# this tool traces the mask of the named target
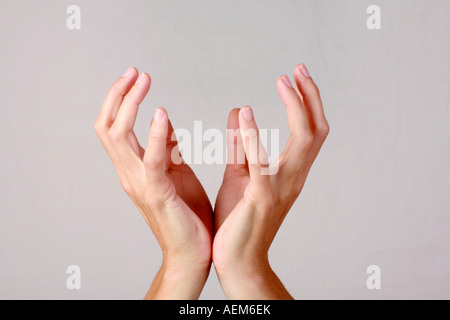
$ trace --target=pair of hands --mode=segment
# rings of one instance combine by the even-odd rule
[[[173,161],[173,155],[179,155],[176,138],[166,110],[157,107],[151,126],[146,150],[140,145],[133,131],[139,106],[150,89],[151,80],[148,74],[139,72],[132,66],[111,87],[105,99],[99,116],[95,124],[95,130],[114,164],[123,188],[142,214],[158,240],[163,253],[163,263],[146,297],[150,299],[197,299],[200,295],[213,262],[221,285],[227,297],[231,299],[292,299],[269,265],[268,250],[282,222],[301,191],[309,171],[329,131],[318,89],[303,64],[296,67],[294,72],[295,88],[287,76],[281,76],[277,81],[277,90],[286,108],[290,133],[290,137],[284,150],[277,160],[277,173],[272,175],[262,174],[262,170],[267,169],[265,149],[258,143],[256,158],[252,153],[250,139],[254,138],[259,141],[259,135],[252,109],[248,106],[230,111],[228,120],[227,141],[228,154],[235,159],[228,159],[222,185],[218,194],[214,210],[202,186],[189,166],[185,162]],[[247,155],[245,163],[236,160],[236,156],[243,152]],[[253,136],[244,133],[255,132]]]

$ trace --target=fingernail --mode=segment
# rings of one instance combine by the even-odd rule
[[[143,71],[139,76],[136,82],[136,84],[140,83],[144,78],[145,73]]]
[[[156,122],[160,122],[162,119],[164,114],[163,111],[158,108],[157,108],[155,112],[154,118]]]
[[[292,84],[289,78],[285,75],[283,76],[282,77],[282,78],[284,82],[288,87],[293,88]]]
[[[309,77],[307,78],[311,77],[307,68],[303,63],[301,66],[300,64],[300,69],[305,77]]]
[[[129,67],[131,68],[128,68],[122,76],[122,77],[126,77],[130,75],[132,73],[133,69],[133,67]]]
[[[249,122],[252,121],[253,117],[252,109],[250,107],[246,108],[243,112],[243,115],[245,119]]]

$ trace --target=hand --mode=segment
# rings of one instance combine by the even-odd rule
[[[252,131],[256,133],[255,139],[259,140],[259,133],[251,108],[247,106],[240,109],[231,110],[228,120],[228,129],[240,129],[241,135],[227,137],[229,154],[235,155],[234,159],[229,157],[222,184],[217,197],[214,213],[216,234],[213,245],[213,261],[221,284],[227,297],[233,299],[291,299],[291,297],[270,267],[268,259],[268,250],[282,222],[301,191],[311,167],[329,131],[318,89],[304,65],[300,65],[295,68],[294,77],[298,91],[293,87],[287,75],[280,77],[277,82],[277,90],[286,108],[290,132],[290,136],[286,146],[275,165],[278,169],[277,173],[272,175],[263,174],[268,170],[266,163],[267,153],[261,145],[257,148],[251,148]],[[247,161],[239,163],[237,157],[245,151]]]
[[[157,108],[152,122],[146,150],[141,147],[133,131],[134,124],[137,116],[139,106],[150,89],[151,78],[143,72],[139,77],[136,68],[131,68],[112,85],[103,104],[101,112],[95,124],[95,129],[102,143],[113,162],[124,190],[140,211],[158,240],[163,252],[163,263],[146,298],[161,299],[197,299],[209,274],[211,262],[212,227],[212,208],[204,189],[189,166],[185,163],[174,164],[172,154],[180,157],[176,140],[167,112],[162,108]]]

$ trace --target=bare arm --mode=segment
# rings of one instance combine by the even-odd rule
[[[234,149],[233,155],[245,151],[246,163],[239,163],[234,159],[229,159],[215,206],[215,235],[213,247],[213,260],[222,288],[229,299],[293,299],[270,267],[268,256],[269,248],[279,228],[302,189],[310,169],[329,131],[328,123],[325,117],[319,91],[304,65],[299,65],[294,69],[295,89],[287,76],[281,76],[277,81],[277,90],[286,109],[290,132],[290,137],[284,150],[275,164],[268,170],[266,151],[259,140],[259,132],[252,109],[248,106],[232,110],[228,119],[228,129],[239,130],[240,135],[228,139],[228,149]]]

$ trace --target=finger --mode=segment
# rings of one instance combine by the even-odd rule
[[[294,75],[295,82],[297,87],[299,91],[303,97],[303,101],[305,106],[307,110],[311,115],[311,129],[314,134],[324,137],[328,135],[329,130],[329,126],[327,121],[325,117],[323,106],[319,90],[315,83],[311,77],[308,70],[304,64],[300,64],[295,68]]]
[[[96,125],[98,127],[110,128],[116,117],[118,111],[123,100],[125,96],[129,91],[135,83],[138,76],[138,72],[136,68],[130,67],[110,88],[106,97],[103,103],[100,114],[97,120]]]
[[[166,167],[168,168],[172,166],[179,165],[186,165],[179,150],[177,137],[172,125],[171,121],[169,119],[168,124],[168,132],[166,140]]]
[[[248,165],[246,161],[245,151],[242,139],[239,128],[239,115],[240,109],[235,107],[229,114],[228,119],[226,136],[227,142],[227,161],[226,174],[233,172],[239,172],[248,174]]]
[[[166,145],[168,130],[168,116],[166,110],[162,108],[157,108],[153,120],[150,130],[148,142],[144,157],[144,161],[147,180],[147,184],[156,186],[162,184],[166,178],[165,171],[166,149]]]
[[[306,136],[310,131],[308,115],[302,101],[300,97],[293,87],[288,77],[285,75],[278,78],[277,83],[277,90],[283,103],[286,107],[286,109],[291,136],[297,139],[301,139],[305,134]]]
[[[268,170],[268,159],[266,151],[260,140],[258,128],[255,121],[252,109],[248,106],[244,106],[239,113],[239,124],[249,170],[250,178],[250,184],[254,183],[255,187],[259,188],[267,186],[269,181],[269,177],[265,171]]]
[[[168,121],[168,131],[166,139],[166,158],[165,165],[166,169],[170,167],[170,166],[179,165],[187,165],[184,161],[180,152],[179,149],[177,137],[172,125],[172,124],[169,118]],[[152,120],[152,124],[153,126],[154,119]]]
[[[277,82],[277,90],[285,106],[288,119],[288,123],[290,130],[290,136],[284,150],[277,161],[279,170],[278,175],[289,176],[293,175],[302,164],[303,159],[306,157],[308,148],[310,147],[313,141],[313,137],[309,123],[310,122],[309,115],[302,101],[301,97],[293,87],[288,77],[286,76],[281,76]]]
[[[111,130],[117,135],[124,136],[133,131],[133,129],[136,119],[140,103],[141,103],[147,94],[150,88],[151,82],[150,76],[142,72],[135,84],[128,93],[125,97],[120,107],[116,118],[112,126]]]

